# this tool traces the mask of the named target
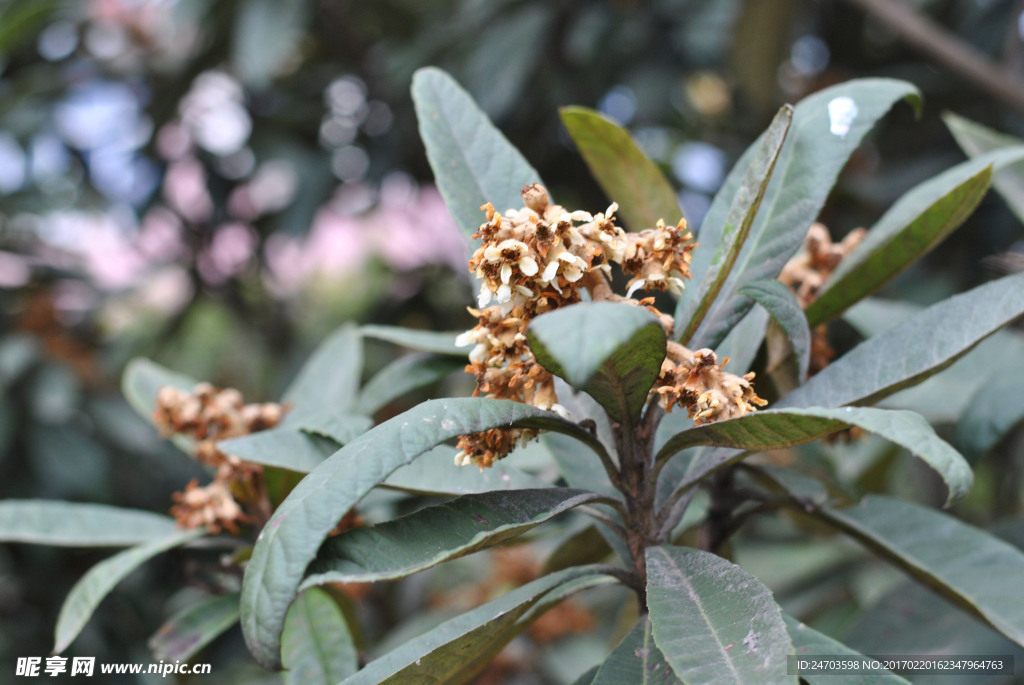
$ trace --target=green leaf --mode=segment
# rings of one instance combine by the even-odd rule
[[[327,592],[314,588],[301,593],[288,611],[282,643],[282,657],[285,668],[283,677],[285,685],[334,685],[358,671],[359,665],[357,650],[342,611]]]
[[[618,213],[630,229],[635,232],[654,227],[659,219],[674,226],[682,216],[674,190],[657,165],[647,157],[624,128],[599,112],[582,107],[570,106],[559,109],[562,122],[593,175],[608,198],[619,205]]]
[[[768,312],[784,331],[791,344],[798,363],[799,379],[806,379],[810,360],[811,342],[811,334],[805,314],[791,291],[783,284],[775,279],[771,281],[761,281],[749,284],[740,289],[740,293],[751,297]]]
[[[681,684],[654,640],[651,623],[648,617],[644,616],[602,663],[590,685],[668,685]]]
[[[795,657],[809,655],[847,660],[860,658],[864,656],[830,637],[815,630],[788,615],[784,615],[783,618],[796,650]],[[850,675],[839,672],[822,675],[801,674],[801,678],[811,685],[872,685],[876,684],[891,685],[910,684],[905,679],[887,670],[883,669],[869,675]]]
[[[741,181],[733,194],[721,236],[710,262],[702,272],[701,282],[694,292],[681,299],[676,311],[676,325],[681,328],[686,323],[678,339],[684,344],[688,343],[711,308],[732,271],[738,257],[746,242],[772,176],[783,145],[793,119],[794,108],[786,104],[778,113],[757,144],[756,151]]]
[[[451,446],[442,445],[425,453],[411,463],[396,470],[383,482],[382,487],[413,493],[436,495],[463,495],[496,491],[546,487],[545,482],[515,467],[516,452],[486,469],[471,468],[456,466],[453,462],[455,451]]]
[[[265,666],[273,668],[279,665],[280,637],[287,608],[294,598],[307,566],[328,534],[347,511],[398,468],[409,463],[438,444],[462,435],[498,427],[528,427],[568,432],[598,449],[604,449],[584,429],[551,413],[517,402],[476,398],[459,398],[427,401],[399,416],[379,425],[342,448],[320,465],[295,487],[261,532],[246,570],[242,591],[242,627],[251,652]]]
[[[187,607],[173,616],[149,639],[148,646],[153,652],[154,659],[171,661],[189,659],[215,639],[237,623],[239,616],[239,592],[233,592],[212,597],[194,605]]]
[[[880,288],[941,242],[967,219],[987,192],[994,170],[1024,158],[1024,146],[1009,150],[999,151],[963,163],[919,185],[905,195],[873,226],[864,239],[837,267],[818,296],[807,309],[807,319],[813,325],[830,320],[852,305]]]
[[[857,506],[844,509],[820,509],[814,515],[844,531],[973,615],[979,618],[1015,642],[1024,646],[1024,553],[984,531],[968,525],[952,517],[919,505],[884,496],[867,496]]]
[[[527,333],[531,348],[538,362],[552,373],[564,379],[573,387],[584,390],[600,403],[614,420],[627,423],[637,421],[665,357],[666,336],[659,322],[646,309],[623,303],[595,302],[577,304],[544,314],[530,323]]]
[[[454,359],[450,357],[439,357],[426,354],[412,354],[397,358],[382,369],[367,382],[360,393],[356,405],[357,412],[367,415],[372,415],[394,400],[411,391],[434,383],[465,366],[465,359]]]
[[[300,587],[310,587],[333,582],[371,582],[401,578],[496,545],[518,536],[565,511],[600,498],[596,493],[565,488],[547,488],[536,490],[501,491],[462,496],[441,504],[427,507],[402,517],[370,527],[353,529],[326,540],[309,569],[309,575]]]
[[[522,206],[521,190],[525,185],[542,182],[540,176],[509,141],[494,127],[470,96],[446,73],[436,68],[428,67],[417,70],[413,78],[412,93],[420,132],[437,185],[455,221],[466,236],[471,236],[485,219],[479,208],[490,201],[499,212]]]
[[[993,150],[1024,145],[1024,140],[1002,133],[950,112],[942,114],[944,121],[959,145],[969,157],[975,158]],[[1018,163],[995,172],[993,184],[1019,220],[1024,221],[1024,164]]]
[[[218,448],[225,453],[233,455],[246,462],[288,469],[301,473],[309,473],[342,446],[335,441],[300,429],[281,427],[276,428],[218,442]]]
[[[366,416],[342,413],[330,410],[310,412],[298,417],[291,424],[305,433],[310,434],[331,440],[341,445],[348,443],[371,428],[373,424],[373,420]]]
[[[758,685],[773,683],[797,683],[796,676],[788,676],[786,658],[794,650],[778,607],[775,603],[770,590],[757,579],[730,562],[716,555],[691,548],[661,546],[647,549],[647,587],[649,611],[656,643],[679,678],[687,683],[750,683]]]
[[[292,407],[285,417],[282,425],[294,425],[310,415],[326,411],[343,413],[351,409],[357,397],[363,364],[362,343],[358,328],[351,325],[346,325],[333,332],[321,343],[305,363],[294,380],[283,395],[283,402],[291,403]]]
[[[506,644],[528,625],[528,621],[564,597],[567,592],[610,582],[611,578],[599,574],[598,569],[583,567],[566,570],[539,578],[477,608],[462,614],[404,643],[390,652],[371,662],[361,671],[344,681],[344,685],[385,685],[436,683],[455,684],[468,682]]]
[[[155,513],[96,504],[86,504],[41,500],[0,500],[0,542],[17,542],[70,547],[116,547],[140,544],[156,538],[174,534],[178,530],[174,519]]]
[[[461,331],[451,332],[440,332],[381,325],[366,325],[360,328],[363,337],[389,342],[412,350],[456,357],[466,359],[468,355],[468,350],[456,346],[455,341]]]
[[[196,539],[206,534],[206,530],[188,530],[175,533],[123,551],[93,566],[73,587],[63,603],[56,623],[54,653],[58,654],[68,647],[88,621],[97,606],[118,583],[136,568],[158,554]]]
[[[956,425],[955,443],[971,464],[975,464],[1013,429],[1024,421],[1024,366],[1019,357],[1006,362],[1006,368],[1001,368],[989,376],[968,399],[966,409]]]
[[[693,347],[714,347],[752,306],[752,301],[737,291],[746,284],[776,278],[787,261],[799,248],[810,225],[817,217],[841,169],[869,129],[900,99],[907,99],[919,109],[920,101],[917,89],[909,83],[888,79],[858,79],[827,88],[804,99],[795,107],[792,126],[777,162],[777,169],[766,191],[746,244],[716,303],[693,339]],[[734,168],[714,200],[697,238],[703,247],[694,252],[691,270],[697,275],[704,274],[724,234],[728,209],[760,144],[760,138],[747,151]]]
[[[951,364],[975,345],[1024,312],[1024,274],[1014,274],[983,285],[935,304],[908,318],[898,325],[862,343],[775,404],[775,408],[809,406],[833,407],[849,404],[871,404],[901,389],[915,384]]]
[[[888,408],[909,409],[920,413],[933,423],[955,424],[968,409],[971,403],[993,375],[992,360],[1024,360],[1024,336],[1008,328],[1003,328],[982,341],[953,364],[916,385],[907,388],[885,398],[879,405]],[[866,298],[844,313],[843,320],[853,326],[863,336],[870,337],[885,331],[920,311],[924,308],[905,302]],[[999,370],[1006,379],[1015,378],[1019,371],[1015,362],[1011,361],[1010,365],[1001,364]]]
[[[921,417],[913,412],[863,407],[848,407],[829,409],[816,407],[799,410],[770,410],[751,413],[735,419],[698,426],[678,434],[668,441],[656,458],[658,463],[685,448],[700,445],[712,445],[748,451],[760,451],[783,448],[812,441],[851,426],[857,426],[905,448],[935,470],[948,488],[947,506],[967,493],[974,481],[970,467],[959,453],[936,435],[930,425]],[[732,450],[714,450],[700,453],[689,465],[681,487],[687,487],[744,456]]]
[[[19,2],[6,2],[0,10],[0,55],[6,63],[10,54],[21,44],[33,38],[39,30],[62,5],[55,0],[23,0]]]

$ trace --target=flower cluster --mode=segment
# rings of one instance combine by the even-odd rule
[[[199,461],[216,469],[213,481],[202,488],[194,478],[183,492],[173,494],[175,504],[170,511],[183,528],[206,527],[212,534],[225,530],[238,535],[240,523],[253,524],[265,521],[270,514],[260,466],[248,463],[220,450],[217,441],[270,428],[279,423],[287,408],[277,404],[244,404],[242,395],[235,389],[218,389],[207,383],[199,383],[191,393],[172,387],[164,387],[159,392],[153,418],[163,436],[181,434],[197,440],[195,453]]]
[[[499,214],[489,202],[481,208],[487,217],[474,236],[482,240],[468,264],[481,283],[477,308],[468,308],[479,323],[457,339],[458,346],[473,346],[466,369],[476,377],[476,395],[518,401],[565,414],[555,393],[553,375],[537,363],[527,343],[526,330],[530,321],[540,314],[581,301],[584,288],[593,300],[610,299],[650,308],[670,336],[675,322],[653,307],[653,298],[638,301],[629,299],[637,290],[681,291],[690,273],[691,252],[696,246],[684,220],[672,227],[659,220],[654,228],[630,234],[615,224],[616,203],[603,213],[571,212],[551,202],[546,190],[536,183],[522,188],[524,207]],[[750,386],[751,373],[741,378],[722,371],[710,349],[692,353],[677,345],[683,352],[667,359],[652,393],[657,393],[663,407],[669,411],[675,403],[685,405],[690,415],[702,423],[740,415],[764,404]],[[537,435],[533,429],[494,429],[460,437],[455,464],[486,467]],[[612,263],[618,263],[629,279],[626,298],[611,292]]]
[[[662,365],[661,373],[652,392],[659,394],[659,403],[667,412],[677,403],[686,406],[690,417],[699,425],[741,416],[768,403],[755,394],[750,382],[755,377],[752,372],[739,377],[721,370],[728,361],[728,357],[719,365],[717,355],[710,349],[701,349],[691,353],[684,347],[675,343],[669,343],[667,356]]]

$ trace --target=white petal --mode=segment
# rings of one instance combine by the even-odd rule
[[[496,298],[499,303],[506,303],[510,301],[511,297],[511,289],[509,285],[503,283],[496,292]]]
[[[570,282],[575,282],[582,278],[583,271],[574,265],[570,265],[563,270],[563,276]]]
[[[550,282],[556,277],[558,270],[558,261],[556,260],[551,262],[546,266],[542,275],[542,280],[545,282]]]
[[[654,250],[659,251],[664,250],[666,246],[666,242],[663,238],[659,238],[654,241],[653,246]]]
[[[488,246],[484,251],[484,258],[488,261],[494,262],[496,261],[500,261],[501,257],[501,249],[496,246]]]
[[[521,272],[526,276],[532,276],[536,274],[539,268],[536,260],[526,255],[519,260],[518,265]]]
[[[512,266],[506,262],[502,263],[500,272],[501,280],[503,284],[508,284],[510,280],[512,273]]]
[[[567,262],[571,264],[574,263],[577,257],[571,253],[567,251],[563,251],[558,255],[558,259]]]
[[[581,210],[577,210],[572,212],[570,216],[572,220],[580,222],[591,222],[595,219],[593,217],[590,213]]]
[[[480,342],[469,354],[469,360],[472,362],[484,362],[487,356],[489,347]]]
[[[605,215],[609,220],[612,216],[618,210],[619,206],[616,202],[612,202],[607,209]]]
[[[475,330],[468,330],[458,335],[455,341],[455,347],[464,347],[476,342]]]
[[[635,291],[644,289],[646,284],[644,279],[639,279],[632,284],[627,291],[626,297],[630,299]]]
[[[522,285],[515,285],[515,291],[519,294],[526,298],[532,298],[534,294],[532,290]]]
[[[488,288],[486,283],[482,283],[478,298],[478,308],[482,308],[487,307],[492,298],[492,293]]]

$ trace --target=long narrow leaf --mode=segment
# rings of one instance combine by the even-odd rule
[[[595,493],[565,488],[548,488],[539,490],[502,491],[463,496],[372,527],[354,529],[329,539],[321,548],[302,587],[308,587],[334,582],[371,582],[401,578],[496,545],[520,535],[561,513],[599,498]]]
[[[810,360],[811,344],[811,334],[805,314],[789,289],[778,280],[751,283],[740,289],[741,294],[750,296],[768,312],[785,333],[793,348],[793,353],[796,357],[799,377],[802,381],[807,375]]]
[[[59,653],[66,649],[81,631],[103,598],[125,577],[139,566],[158,554],[196,539],[205,534],[205,530],[189,530],[176,533],[121,552],[95,565],[75,584],[62,605],[55,629],[54,653]]]
[[[1024,644],[1024,553],[984,531],[965,524],[952,517],[916,504],[885,496],[867,496],[859,505],[845,509],[820,509],[814,515],[851,535],[916,578],[1019,644]]]
[[[500,211],[522,206],[520,191],[524,185],[541,182],[540,176],[515,148],[491,123],[469,95],[449,75],[438,69],[429,67],[418,70],[413,77],[412,92],[420,132],[437,185],[455,221],[466,236],[472,235],[484,220],[479,208],[488,201]]]
[[[807,97],[795,107],[792,127],[777,163],[777,169],[761,203],[761,207],[738,262],[715,304],[694,338],[693,347],[714,347],[752,306],[751,300],[737,292],[746,284],[776,278],[787,261],[798,249],[810,225],[817,217],[841,169],[867,132],[898,101],[904,98],[919,108],[920,99],[916,88],[909,83],[887,79],[861,79],[833,86]],[[695,251],[692,271],[702,275],[722,238],[728,206],[753,158],[758,141],[741,158],[716,197],[697,238],[704,248]]]
[[[676,224],[682,215],[673,189],[658,167],[640,149],[626,130],[600,113],[583,107],[564,107],[559,110],[562,122],[593,175],[609,199],[618,203],[620,215],[633,232],[654,227],[659,219],[667,224]]]
[[[930,466],[944,481],[948,489],[947,505],[966,494],[973,482],[973,475],[969,465],[957,451],[937,436],[925,420],[913,412],[862,407],[845,407],[833,409],[817,408],[761,411],[730,420],[696,427],[678,434],[668,441],[657,456],[659,462],[685,448],[700,445],[711,445],[733,449],[702,452],[691,462],[680,487],[688,487],[742,457],[743,451],[761,451],[786,447],[809,442],[849,426],[857,426],[905,448]]]
[[[39,500],[0,500],[0,542],[17,542],[70,547],[115,547],[136,545],[173,534],[177,531],[176,523],[169,517],[146,511],[118,508],[105,505]]]
[[[832,658],[844,660],[848,663],[855,663],[850,660],[865,658],[860,653],[794,619],[790,616],[784,615],[784,620],[795,647],[797,658],[806,655],[821,658]],[[909,685],[908,681],[885,669],[881,669],[877,672],[867,675],[849,675],[838,671],[821,675],[801,674],[801,679],[812,685]]]
[[[732,271],[738,257],[745,244],[773,174],[781,150],[793,119],[794,108],[787,105],[782,108],[759,140],[756,152],[733,196],[718,245],[695,293],[687,298],[688,306],[678,308],[676,318],[677,326],[682,329],[679,339],[683,344],[687,344],[704,319]]]
[[[775,404],[774,408],[818,406],[832,407],[850,404],[871,404],[901,389],[916,384],[953,363],[975,345],[1024,312],[1024,274],[1015,274],[986,284],[938,303],[910,317],[898,325],[862,343]]]
[[[246,571],[242,591],[242,627],[250,650],[262,664],[272,668],[280,665],[280,638],[286,611],[295,596],[307,566],[328,534],[346,512],[393,472],[439,444],[461,435],[499,427],[531,427],[567,432],[603,450],[584,429],[549,412],[516,402],[475,398],[428,401],[364,434],[338,451],[319,466],[293,490],[261,532]]]
[[[156,659],[172,661],[189,659],[215,639],[237,623],[239,615],[239,592],[233,592],[222,595],[215,596],[197,604],[188,607],[171,617],[150,639],[148,644]]]
[[[903,196],[871,229],[865,238],[839,265],[813,303],[808,307],[807,318],[812,325],[832,319],[854,303],[877,290],[937,245],[966,220],[987,192],[994,170],[1024,159],[1024,145],[1013,149],[997,151],[963,163],[921,184]]]
[[[344,681],[342,685],[378,685],[404,683],[466,683],[506,644],[526,626],[531,610],[545,603],[550,594],[561,600],[564,587],[576,591],[612,580],[592,567],[577,567],[539,578],[477,608],[464,613],[405,643],[367,665],[364,669]]]

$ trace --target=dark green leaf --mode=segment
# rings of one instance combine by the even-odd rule
[[[787,656],[794,651],[779,608],[774,602],[771,591],[757,579],[722,557],[695,549],[671,546],[661,546],[647,549],[647,586],[649,611],[656,643],[679,678],[687,683],[750,683],[758,685],[773,683],[797,683],[797,677],[787,675]]]
[[[327,540],[321,548],[302,587],[309,587],[334,582],[371,582],[401,578],[509,540],[566,511],[599,498],[596,493],[565,488],[547,488],[536,490],[500,491],[462,496],[441,504],[424,508],[400,518],[370,527],[353,529]]]
[[[811,335],[807,319],[791,291],[778,280],[771,281],[761,281],[749,284],[740,289],[740,293],[752,298],[767,311],[785,332],[793,348],[793,352],[797,359],[800,380],[806,379],[810,359]]]
[[[910,317],[897,326],[862,343],[775,404],[775,408],[809,406],[833,407],[848,404],[871,404],[901,389],[917,383],[952,363],[979,342],[1024,312],[1024,274],[1015,274],[983,285],[938,303]]]
[[[761,451],[786,447],[809,442],[850,426],[857,426],[905,448],[926,463],[940,475],[948,488],[947,505],[963,496],[970,488],[974,478],[970,467],[959,453],[936,435],[930,425],[921,417],[913,412],[863,407],[848,407],[829,409],[816,407],[799,410],[772,410],[755,412],[735,419],[698,426],[674,436],[659,452],[658,461],[667,458],[679,450],[698,445],[712,445],[750,451]],[[682,486],[687,487],[742,457],[742,452],[717,450],[700,453],[690,464]]]
[[[439,332],[390,326],[374,325],[367,325],[360,328],[363,337],[389,342],[412,350],[456,357],[464,359],[468,358],[468,350],[456,346],[455,341],[461,331],[453,332]]]
[[[151,512],[113,507],[105,505],[39,500],[0,500],[0,542],[18,542],[71,547],[131,546],[173,534],[178,530],[175,521],[168,517]]]
[[[68,647],[88,621],[97,606],[118,583],[136,568],[158,554],[191,541],[205,534],[205,530],[188,530],[175,533],[123,551],[93,566],[73,587],[65,599],[60,611],[55,629],[55,644],[52,652],[58,654]]]
[[[665,357],[666,338],[664,330],[654,316],[642,308],[623,303],[595,302],[577,304],[544,314],[530,323],[527,334],[532,351],[540,364],[576,388],[584,390],[600,403],[612,418],[621,422],[634,422],[638,419]]]
[[[282,659],[286,670],[283,675],[285,685],[335,685],[356,672],[359,666],[358,654],[343,613],[328,593],[315,587],[300,594],[289,610],[282,641]]]
[[[807,318],[812,325],[830,320],[856,302],[877,290],[941,242],[970,215],[988,190],[993,171],[1024,158],[1024,146],[1009,150],[998,151],[963,163],[921,184],[906,194],[874,225],[865,238],[839,265],[815,300],[807,309]]]
[[[815,515],[854,537],[916,578],[1019,644],[1024,642],[1024,553],[984,531],[965,524],[952,517],[919,505],[884,496],[867,496],[859,505],[845,509],[820,509]]]
[[[425,683],[467,683],[495,654],[527,625],[528,619],[547,607],[550,599],[561,600],[567,589],[576,591],[612,580],[607,576],[599,575],[596,569],[585,567],[570,569],[539,578],[477,608],[462,614],[404,643],[390,652],[371,662],[361,671],[344,681],[344,685],[421,685]]]
[[[362,342],[358,328],[347,324],[329,335],[317,348],[305,363],[296,378],[284,393],[283,401],[293,404],[290,410],[285,416],[284,425],[295,425],[310,415],[325,412],[343,413],[351,409],[357,396],[362,370]]]
[[[650,619],[645,616],[638,623],[622,640],[601,665],[590,685],[672,685],[681,684],[660,650],[654,641]]]
[[[787,104],[779,112],[759,140],[753,157],[733,195],[717,247],[694,292],[688,293],[685,299],[681,299],[676,311],[676,325],[682,331],[678,338],[683,344],[687,344],[716,300],[746,242],[770,181],[793,118],[793,108]]]
[[[411,391],[431,384],[464,367],[466,363],[464,359],[456,359],[449,357],[438,357],[426,354],[413,354],[399,357],[382,369],[367,382],[360,393],[356,405],[357,411],[367,415],[372,415],[394,400]]]
[[[269,667],[279,666],[280,637],[287,608],[294,598],[307,566],[328,534],[347,511],[396,470],[441,443],[461,435],[499,427],[529,427],[567,432],[603,450],[584,429],[551,413],[517,402],[476,398],[425,401],[411,410],[372,429],[338,451],[319,466],[293,490],[261,532],[244,577],[242,600],[242,627],[250,649],[260,662]]]
[[[22,0],[18,2],[6,2],[0,10],[0,54],[6,63],[10,54],[21,44],[31,39],[61,5],[57,0]]]
[[[635,232],[654,227],[659,219],[674,226],[682,215],[673,189],[658,167],[642,151],[623,127],[596,111],[581,107],[561,107],[560,113],[563,124],[607,197],[619,205],[619,214],[630,229]]]
[[[970,158],[978,157],[993,150],[1024,145],[1024,140],[1016,137],[1004,134],[947,111],[942,118],[959,145]],[[993,184],[1012,210],[1020,220],[1024,222],[1024,163],[1018,163],[995,172]]]
[[[479,207],[490,201],[498,211],[522,207],[521,190],[525,185],[542,182],[540,176],[511,144],[491,123],[469,95],[446,73],[436,68],[430,67],[417,70],[413,78],[412,93],[420,132],[437,185],[455,221],[466,236],[471,236],[485,219]]]
[[[155,659],[172,661],[189,659],[212,641],[237,623],[239,615],[239,592],[232,592],[227,594],[211,597],[194,605],[187,607],[170,618],[150,639],[148,645],[152,651]]]
[[[789,616],[784,614],[784,620],[795,647],[797,657],[807,655],[848,660],[861,658],[864,656],[832,638],[817,631]],[[891,685],[910,684],[905,679],[894,674],[890,671],[884,669],[869,675],[849,675],[839,672],[822,675],[804,674],[800,677],[811,685],[872,685],[876,684]]]
[[[288,469],[301,473],[309,473],[340,447],[339,443],[316,434],[293,428],[280,427],[218,442],[219,449],[246,462]]]
[[[888,79],[860,79],[833,86],[807,97],[796,106],[790,131],[778,159],[776,172],[766,191],[759,211],[738,262],[713,308],[693,339],[693,347],[715,347],[751,306],[753,301],[737,292],[748,283],[775,279],[785,264],[800,246],[809,226],[816,218],[847,159],[874,123],[898,101],[905,98],[919,108],[920,100],[916,88],[909,83]],[[699,276],[706,271],[724,232],[727,211],[761,140],[752,145],[730,173],[714,201],[697,237],[703,247],[695,251],[691,270]]]

